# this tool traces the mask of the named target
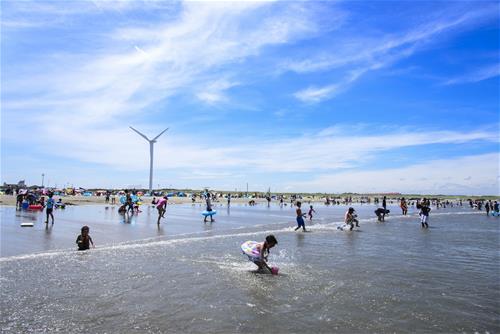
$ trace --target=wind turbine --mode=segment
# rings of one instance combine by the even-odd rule
[[[162,134],[168,130],[168,128],[167,128],[151,140],[146,136],[137,130],[130,126],[131,129],[149,142],[150,146],[150,165],[149,186],[149,191],[150,195],[152,193],[153,171],[153,157],[154,145],[156,141]]]

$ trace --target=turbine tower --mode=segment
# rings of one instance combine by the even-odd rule
[[[150,165],[149,186],[149,191],[150,195],[152,193],[153,171],[153,159],[154,143],[156,143],[156,141],[162,134],[168,130],[168,128],[167,128],[151,140],[146,136],[137,130],[130,126],[131,129],[149,142],[150,146]]]

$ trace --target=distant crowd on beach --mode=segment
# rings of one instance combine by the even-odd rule
[[[154,192],[150,205],[157,208],[158,214],[157,225],[165,216],[170,197],[190,197],[192,205],[205,202],[205,210],[202,214],[206,223],[208,218],[210,223],[215,222],[214,217],[217,211],[212,208],[214,204],[222,205],[221,201],[226,201],[229,209],[232,199],[246,199],[243,203],[249,206],[254,206],[263,202],[270,206],[273,201],[281,207],[289,206],[295,209],[297,226],[295,230],[302,229],[303,232],[307,232],[305,218],[311,222],[316,213],[312,203],[322,203],[327,206],[340,205],[349,206],[344,215],[344,229],[351,231],[356,227],[360,226],[358,216],[355,209],[351,205],[355,204],[364,205],[373,205],[377,207],[374,212],[379,222],[385,222],[385,218],[390,212],[388,205],[398,205],[401,210],[402,215],[407,215],[409,206],[417,210],[422,228],[428,228],[431,206],[437,209],[451,207],[462,207],[467,204],[472,210],[485,211],[486,215],[499,216],[499,204],[497,200],[485,199],[460,199],[424,198],[412,197],[408,198],[397,196],[343,196],[338,197],[294,194],[248,193],[225,193],[206,190],[189,194],[181,192]],[[54,224],[54,209],[63,209],[67,203],[63,203],[61,198],[54,200],[54,192],[49,189],[14,189],[3,194],[16,196],[16,209],[20,210],[24,209],[45,210],[46,216],[45,224]],[[140,206],[144,204],[142,197],[146,193],[139,191],[126,189],[118,191],[107,190],[101,193],[105,198],[105,203],[113,205],[118,204],[118,213],[128,216],[141,213]],[[95,245],[89,234],[90,228],[83,225],[76,241],[79,250],[85,250]],[[278,242],[272,237],[258,250],[267,250]],[[267,267],[265,261],[258,260],[258,268]],[[307,203],[308,209],[303,213],[302,208],[303,201]]]

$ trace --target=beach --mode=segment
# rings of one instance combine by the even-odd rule
[[[55,225],[44,226],[42,213],[17,212],[11,207],[1,207],[2,222],[1,291],[2,331],[11,333],[74,331],[137,333],[198,333],[202,332],[235,333],[405,333],[500,332],[498,269],[498,218],[464,207],[432,210],[429,230],[420,228],[417,212],[411,208],[408,216],[399,215],[400,209],[393,205],[385,223],[378,223],[373,213],[375,205],[354,205],[360,220],[360,227],[352,232],[340,231],[346,206],[315,205],[316,215],[312,222],[305,221],[310,233],[295,232],[295,211],[290,207],[255,205],[216,206],[216,222],[204,224],[200,213],[204,208],[198,205],[168,205],[166,219],[156,226],[156,208],[141,206],[142,212],[127,221],[116,213],[116,206],[93,205],[73,206],[56,212]],[[247,240],[262,241],[268,233],[275,235],[279,242],[269,255],[269,263],[280,268],[278,276],[254,273],[256,266],[241,253],[240,245]],[[97,248],[82,252],[76,252],[75,238],[83,224],[88,225]],[[35,222],[34,228],[22,228],[18,225],[27,220]]]
[[[61,196],[55,195],[54,198],[57,201],[60,197],[64,203],[71,205],[94,205],[98,204],[103,205],[110,204],[105,202],[105,196],[85,196],[77,195]],[[11,195],[0,195],[0,205],[9,206],[16,206],[16,197]],[[168,200],[170,204],[191,204],[192,202],[191,197],[186,197],[170,196]],[[232,197],[231,202],[235,204],[247,204],[252,199],[244,197],[240,198]],[[151,203],[153,196],[140,196],[144,203]],[[267,204],[266,198],[252,198],[256,203]],[[197,197],[195,204],[204,204],[206,200]],[[217,203],[226,204],[227,200],[224,198],[220,198]],[[307,202],[313,200],[312,196],[308,196],[304,198]],[[119,203],[119,199],[122,195],[117,195],[117,203]],[[162,196],[156,196],[157,199]],[[315,199],[319,201],[319,198]]]

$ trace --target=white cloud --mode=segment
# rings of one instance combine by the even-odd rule
[[[320,191],[331,192],[354,191],[359,192],[392,191],[428,193],[456,193],[481,194],[494,193],[494,189],[498,189],[498,153],[434,161],[425,161],[424,156],[412,166],[387,168],[380,170],[370,170],[370,162],[382,158],[385,153],[404,148],[436,144],[456,144],[472,142],[498,142],[498,133],[485,131],[460,132],[446,131],[421,131],[415,129],[381,135],[348,135],[341,128],[337,131],[327,129],[315,135],[305,135],[298,138],[276,138],[271,141],[252,138],[250,144],[242,138],[219,142],[215,145],[210,141],[201,140],[195,135],[190,137],[177,134],[175,129],[159,139],[155,147],[155,175],[172,175],[168,179],[180,184],[206,182],[216,187],[222,182],[237,184],[249,179],[249,175],[259,175],[258,180],[267,175],[275,175],[270,180],[273,189],[284,191],[287,185],[290,191]],[[147,142],[127,129],[108,129],[107,134],[95,129],[84,134],[85,141],[70,131],[62,129],[57,133],[57,139],[65,150],[54,150],[52,146],[43,148],[70,160],[80,160],[83,166],[101,165],[109,166],[109,170],[130,171],[145,173],[149,165],[149,151]],[[288,173],[306,173],[317,176],[306,182],[291,181]],[[157,129],[146,129],[145,134],[156,134]],[[275,180],[279,174],[282,180]],[[58,177],[65,179],[59,172]]]
[[[392,34],[370,38],[363,38],[348,36],[346,40],[337,41],[333,50],[327,54],[323,52],[318,55],[309,55],[307,59],[299,60],[288,60],[283,62],[280,67],[282,71],[292,71],[298,73],[305,73],[321,71],[329,71],[333,69],[344,69],[346,73],[343,78],[334,83],[319,87],[310,87],[299,91],[294,94],[296,98],[304,102],[311,102],[315,103],[332,98],[349,88],[352,84],[368,72],[387,67],[402,59],[410,56],[434,42],[445,33],[477,24],[479,21],[488,19],[492,17],[496,17],[498,8],[493,6],[468,11],[464,13],[448,13],[443,17],[398,35]],[[498,64],[496,68],[489,68],[469,79],[477,81],[498,75]]]
[[[474,83],[493,78],[500,76],[500,62],[492,65],[487,66],[454,78],[449,79],[443,83],[445,85],[450,85],[470,83]]]
[[[482,195],[499,195],[499,153],[494,153],[471,156],[442,160],[427,161],[423,160],[413,165],[404,167],[379,170],[347,171],[339,173],[321,174],[306,182],[295,182],[292,187],[293,191],[303,191],[309,189],[326,192],[396,192],[420,194],[453,194]]]
[[[209,83],[200,89],[200,91],[196,95],[200,100],[205,102],[209,104],[213,104],[221,102],[225,102],[228,101],[228,97],[223,92],[227,90],[240,84],[239,83],[230,81],[226,79],[218,79],[213,82]]]
[[[152,115],[148,108],[177,94],[188,94],[210,104],[228,101],[231,87],[245,84],[244,78],[226,70],[227,65],[238,64],[261,53],[265,48],[313,36],[321,30],[311,5],[299,2],[276,8],[277,4],[262,2],[188,2],[173,5],[178,11],[169,13],[169,19],[132,25],[91,36],[92,45],[97,44],[99,48],[59,53],[51,51],[38,57],[36,64],[20,64],[15,76],[2,76],[3,92],[2,101],[2,121],[9,125],[6,130],[10,141],[30,140],[29,146],[43,153],[58,155],[64,159],[81,161],[83,166],[98,164],[115,170],[138,171],[148,167],[148,145],[128,129],[129,122],[139,119],[146,123],[154,116],[150,124],[136,124],[147,133],[157,133],[159,120],[179,119],[181,114],[169,110]],[[381,152],[412,146],[440,143],[451,144],[474,141],[498,141],[498,136],[487,131],[457,132],[436,131],[423,134],[417,129],[377,136],[351,136],[329,130],[317,135],[275,138],[271,141],[252,138],[210,143],[200,139],[198,134],[182,135],[174,130],[161,138],[155,148],[155,168],[165,171],[176,169],[202,171],[182,175],[186,178],[198,179],[220,177],[235,177],[251,170],[259,173],[327,171],[360,166]],[[385,66],[392,55],[394,60],[413,49],[406,45],[425,38],[426,34],[418,36],[391,36],[377,49],[363,53],[355,48],[346,50],[347,57],[359,52],[359,58],[325,59],[323,64],[304,65],[302,72],[353,64],[341,83],[306,89],[296,93],[297,98],[310,102],[316,102],[337,94],[368,71]],[[35,17],[37,13],[48,14],[32,24],[53,24],[47,18],[79,15],[97,10],[112,10],[125,11],[142,2],[119,1],[120,9],[104,1],[96,1],[95,5],[58,8],[50,3],[33,7],[29,17]],[[37,134],[37,142],[16,133],[13,129]],[[21,14],[31,9],[23,2],[13,2],[23,7]],[[390,53],[403,45],[406,51]],[[277,110],[277,116],[283,116],[285,111]],[[145,1],[148,5],[155,6],[155,1]],[[22,19],[23,14],[11,19]],[[385,56],[381,62],[377,55]]]
[[[278,11],[266,2],[241,2],[237,3],[221,2],[199,3],[186,2],[182,4],[181,11],[176,18],[169,21],[138,27],[121,28],[110,34],[109,46],[93,54],[57,55],[57,59],[49,58],[48,63],[57,62],[57,67],[38,66],[24,77],[5,78],[4,85],[8,91],[37,92],[36,98],[28,95],[21,98],[23,106],[38,108],[42,105],[51,106],[43,114],[40,122],[52,124],[55,129],[62,125],[52,123],[64,117],[65,124],[70,123],[79,132],[83,126],[104,124],[118,117],[139,113],[152,104],[179,93],[194,90],[192,94],[204,101],[212,103],[226,100],[223,92],[238,83],[219,80],[221,67],[242,61],[249,57],[257,55],[264,47],[288,42],[314,32],[318,28],[311,18],[312,12],[300,4],[293,4]],[[9,107],[20,101],[8,96],[3,102]],[[254,16],[260,17],[255,21]]]
[[[444,131],[421,131],[417,129],[406,129],[402,132],[395,132],[377,135],[348,134],[339,127],[337,131],[331,132],[331,128],[317,133],[295,137],[283,137],[270,140],[251,138],[247,140],[243,138],[220,142],[215,145],[210,141],[199,141],[198,134],[184,135],[177,133],[172,129],[165,135],[161,137],[155,147],[155,167],[164,170],[202,170],[207,173],[244,173],[250,171],[262,173],[311,172],[332,171],[363,166],[386,152],[404,148],[436,144],[458,144],[472,142],[498,142],[498,133],[480,130],[468,132]],[[74,159],[87,163],[96,163],[120,170],[143,170],[148,166],[149,152],[147,143],[129,129],[117,128],[109,128],[105,131],[90,128],[87,132],[77,135],[68,127],[54,130],[54,136],[59,143],[64,143],[65,150],[53,151],[53,143],[47,142],[43,150],[67,158]],[[156,134],[159,129],[138,125],[144,134]]]
[[[335,84],[336,85],[330,85],[319,88],[315,87],[310,87],[300,91],[293,94],[298,99],[304,102],[318,102],[326,98],[332,97],[339,92],[339,85]]]

